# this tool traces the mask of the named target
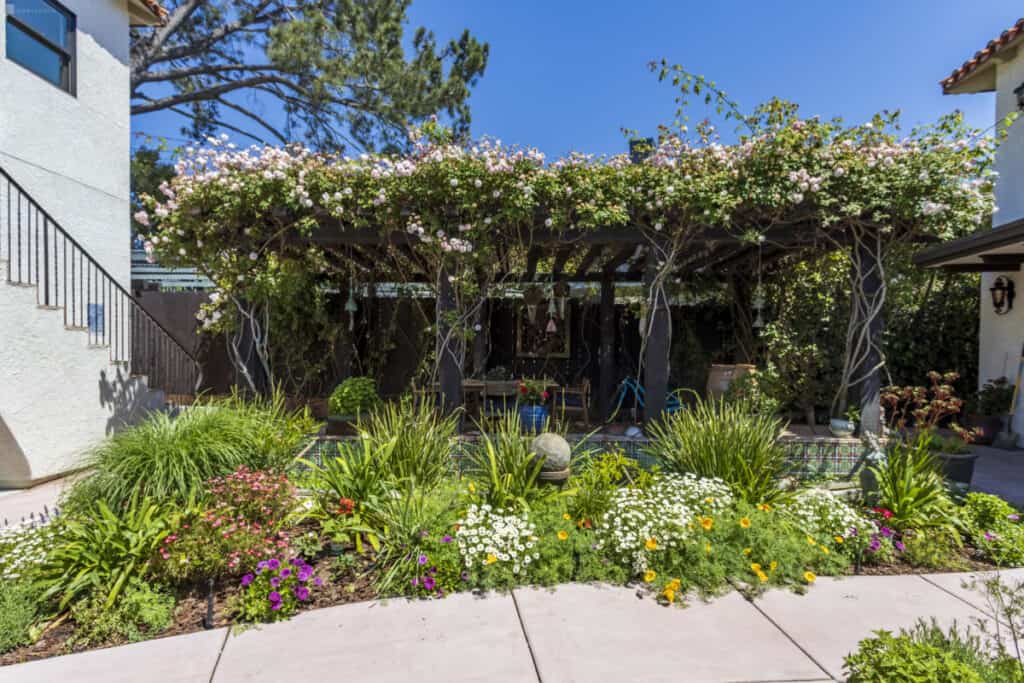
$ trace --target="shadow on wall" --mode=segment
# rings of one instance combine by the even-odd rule
[[[0,416],[0,481],[16,481],[29,479],[31,475],[31,468],[21,448],[1,415]]]
[[[162,410],[164,406],[164,397],[161,391],[150,390],[141,378],[126,377],[119,368],[112,379],[108,378],[107,371],[100,371],[99,388],[100,404],[112,412],[106,423],[105,433],[110,435],[127,426],[138,423],[150,412]]]

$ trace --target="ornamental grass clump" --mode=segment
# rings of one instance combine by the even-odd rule
[[[784,424],[772,416],[753,412],[742,401],[698,400],[695,405],[664,417],[649,428],[650,442],[644,451],[656,459],[666,471],[692,474],[704,478],[716,478],[725,482],[736,496],[751,503],[778,501],[785,496],[779,481],[788,468],[786,455],[778,440]]]
[[[290,413],[285,409],[283,395],[275,394],[272,398],[249,401],[236,395],[229,399],[208,403],[198,402],[177,416],[161,412],[152,414],[141,423],[110,436],[90,453],[84,464],[93,473],[74,485],[69,494],[65,510],[100,499],[113,509],[121,508],[134,496],[150,496],[154,501],[186,505],[199,498],[208,479],[229,474],[244,465],[252,469],[282,469],[292,461],[302,441],[315,427],[307,413]]]
[[[235,611],[242,621],[255,623],[280,621],[288,618],[296,612],[299,605],[312,599],[314,590],[322,586],[323,580],[314,574],[314,569],[301,558],[296,557],[289,560],[279,557],[273,557],[258,563],[254,571],[243,576],[240,583],[242,590],[234,604]]]
[[[395,403],[386,403],[371,411],[366,421],[360,425],[373,443],[382,446],[394,441],[389,457],[382,459],[382,466],[386,468],[386,475],[397,482],[410,481],[420,488],[430,489],[440,484],[452,471],[451,449],[453,440],[458,430],[458,414],[454,413],[444,416],[428,401],[417,403],[407,398]]]

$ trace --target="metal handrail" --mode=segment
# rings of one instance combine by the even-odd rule
[[[4,169],[0,167],[0,260],[7,260],[7,282],[13,285],[36,286],[37,304],[45,308],[63,309],[65,328],[87,331],[89,345],[110,348],[110,362],[128,365],[130,375],[146,375],[151,385],[173,394],[195,393],[200,374],[199,362],[155,318],[44,209]]]

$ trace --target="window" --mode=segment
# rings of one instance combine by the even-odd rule
[[[22,66],[71,94],[75,94],[74,62],[75,44],[75,16],[53,0],[6,0],[6,55],[8,59]]]

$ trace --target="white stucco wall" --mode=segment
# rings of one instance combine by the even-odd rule
[[[0,165],[126,289],[130,284],[130,183],[129,30],[126,0],[60,0],[76,17],[76,95],[71,95],[6,58],[5,32],[6,2],[0,1]],[[107,349],[89,349],[86,333],[65,330],[63,312],[38,309],[35,289],[0,285],[0,486],[25,484],[73,467],[78,455],[132,415],[137,403],[148,401],[138,381],[117,382],[120,367],[111,365]]]
[[[124,286],[130,285],[130,239],[129,194],[130,122],[128,61],[129,57],[129,28],[125,0],[63,0],[62,4],[77,17],[76,56],[77,96],[72,96],[5,57],[4,33],[6,2],[0,4],[0,165],[21,185]]]
[[[1011,382],[1015,381],[1024,339],[1024,279],[1021,272],[983,274],[981,281],[981,311],[979,349],[979,386],[991,379],[1006,376]],[[995,190],[998,209],[993,222],[998,226],[1024,217],[1024,118],[1011,128],[1007,139],[998,150],[995,167],[999,174]],[[1024,50],[1019,50],[1015,58],[997,63],[996,78],[997,87],[995,121],[1001,121],[1006,115],[1017,110],[1017,100],[1013,90],[1024,83]],[[1004,275],[1015,282],[1017,294],[1013,310],[1004,315],[996,315],[993,309],[989,289],[998,275]],[[1019,400],[1013,428],[1018,435],[1024,434],[1024,400]]]

